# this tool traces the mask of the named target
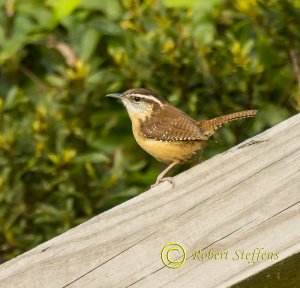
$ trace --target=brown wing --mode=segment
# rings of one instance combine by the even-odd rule
[[[162,141],[178,141],[207,140],[207,137],[201,132],[201,128],[197,127],[197,122],[184,113],[178,109],[174,107],[170,106],[163,106],[155,113],[153,113],[151,117],[145,120],[141,125],[141,130],[145,137],[149,139],[154,139]]]

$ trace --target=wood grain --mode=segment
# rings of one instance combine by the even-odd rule
[[[132,287],[228,287],[300,251],[300,113],[263,133],[175,177],[176,187],[172,190],[168,183],[164,183],[84,223],[14,259],[0,266],[0,288],[15,287]],[[228,255],[232,256],[239,250],[250,252],[257,248],[262,248],[267,252],[278,252],[278,259],[262,260],[250,265],[246,260],[212,260],[201,261],[193,258],[193,253],[198,250],[228,251]],[[178,242],[185,248],[187,255],[186,262],[178,269],[167,268],[162,262],[160,255],[162,248],[169,242]],[[172,253],[172,259],[181,256]]]

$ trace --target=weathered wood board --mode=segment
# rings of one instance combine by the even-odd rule
[[[183,287],[228,287],[300,251],[300,113],[263,133],[175,177],[176,186],[173,190],[168,183],[164,183],[86,222],[16,258],[0,266],[0,288],[33,287]],[[181,267],[174,269],[166,267],[161,260],[161,251],[168,242],[175,242],[183,246],[186,252],[186,260]],[[200,250],[209,252],[211,248],[215,252],[219,251],[218,258],[223,254],[223,259],[214,259],[202,261]],[[181,261],[183,256],[178,251],[172,250],[169,255],[172,262]],[[243,250],[248,259],[240,259]],[[260,251],[257,262],[254,252]],[[271,258],[262,260],[262,255]],[[195,260],[193,254],[201,258]]]

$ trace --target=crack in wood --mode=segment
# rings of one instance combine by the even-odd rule
[[[62,287],[63,288],[67,287],[76,282],[80,279],[84,277],[92,272],[96,270],[107,263],[108,262],[117,257],[123,253],[127,251],[141,242],[148,238],[154,234],[154,233],[155,232],[151,233],[139,241],[132,245],[128,247],[119,253],[115,255],[109,259],[90,270],[78,277],[76,279]]]
[[[287,207],[275,214],[270,217],[257,225],[257,227],[260,226],[266,222],[277,216],[287,210],[300,203],[300,200]]]
[[[258,139],[256,140],[254,139],[247,142],[238,146],[237,149],[243,149],[243,148],[257,144],[264,143],[262,142],[267,142],[272,138],[267,138],[263,139]]]

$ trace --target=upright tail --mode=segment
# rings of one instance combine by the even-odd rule
[[[222,127],[225,124],[239,119],[246,118],[254,117],[256,115],[257,111],[258,110],[247,110],[245,111],[237,112],[214,118],[209,120],[205,120],[198,122],[198,126],[207,138],[211,137],[215,132],[218,128]]]

